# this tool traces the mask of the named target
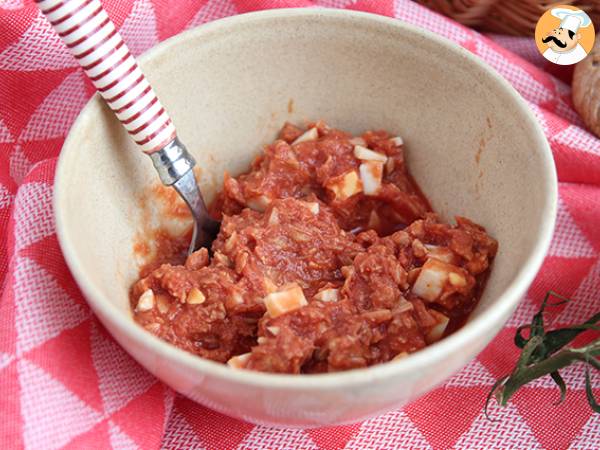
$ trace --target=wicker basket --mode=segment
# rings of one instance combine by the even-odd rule
[[[600,24],[600,0],[416,0],[420,3],[468,26],[478,28],[485,31],[515,35],[530,35],[534,33],[536,24],[541,15],[548,9],[557,5],[573,5],[587,12],[595,25]]]

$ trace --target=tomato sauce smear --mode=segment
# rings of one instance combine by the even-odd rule
[[[210,207],[211,213],[222,220],[221,230],[210,251],[202,248],[182,261],[180,257],[185,239],[170,241],[161,233],[147,238],[160,240],[154,260],[145,265],[131,291],[131,305],[135,320],[148,331],[189,352],[240,369],[280,373],[322,373],[365,367],[404,357],[435,342],[462,325],[479,300],[499,245],[482,227],[465,218],[457,217],[454,226],[440,221],[407,169],[402,139],[381,131],[369,131],[356,137],[318,121],[302,129],[286,122],[277,139],[254,160],[249,171],[236,177],[225,174],[223,189]]]

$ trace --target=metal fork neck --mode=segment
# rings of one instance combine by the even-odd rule
[[[163,184],[170,186],[176,182],[194,167],[195,161],[184,145],[180,141],[176,138],[161,149],[149,155],[151,158],[154,166],[158,173]]]
[[[192,240],[189,250],[189,254],[203,246],[209,248],[219,230],[220,223],[212,219],[209,214],[192,170],[195,164],[195,160],[188,152],[183,144],[176,138],[160,150],[151,154],[149,154],[163,184],[175,188],[190,210],[194,223]]]

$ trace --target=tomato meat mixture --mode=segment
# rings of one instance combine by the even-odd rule
[[[305,130],[286,123],[277,140],[255,159],[249,172],[236,177],[225,174],[224,187],[211,206],[211,212],[222,219],[222,227],[210,253],[204,248],[189,256],[183,265],[163,264],[135,283],[130,294],[135,320],[155,335],[191,353],[238,368],[277,373],[323,373],[365,367],[403,357],[438,340],[461,325],[477,303],[498,246],[484,228],[463,217],[457,217],[455,226],[443,222],[435,215],[409,173],[403,155],[403,140],[382,131],[370,131],[357,138],[317,121]]]

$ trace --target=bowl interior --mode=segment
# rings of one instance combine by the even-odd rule
[[[225,170],[235,174],[245,171],[263,144],[270,142],[286,120],[301,124],[308,120],[324,119],[333,126],[356,133],[375,128],[390,130],[404,138],[410,170],[437,212],[450,221],[454,215],[464,215],[485,226],[501,245],[486,291],[471,320],[496,306],[502,294],[528,267],[531,255],[540,251],[540,235],[546,243],[552,223],[555,200],[553,168],[544,138],[514,91],[463,51],[404,24],[359,14],[332,14],[314,10],[253,15],[204,26],[163,43],[142,58],[142,67],[174,121],[180,137],[197,160],[202,171],[202,188],[210,198],[219,187]],[[77,281],[100,295],[96,301],[114,305],[123,315],[129,315],[128,290],[138,274],[138,261],[133,255],[132,245],[147,215],[137,200],[158,179],[149,159],[137,150],[110,111],[98,98],[92,99],[72,129],[61,156],[56,185],[56,211],[62,248],[68,248],[70,265],[77,265]]]

